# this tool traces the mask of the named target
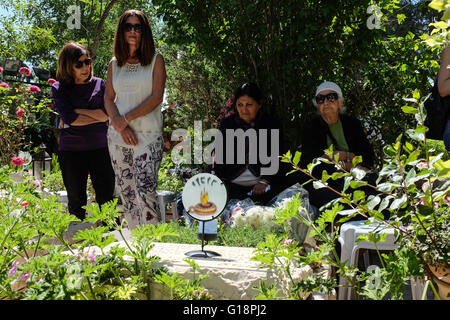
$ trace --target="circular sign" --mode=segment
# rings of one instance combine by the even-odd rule
[[[224,184],[217,176],[207,173],[200,173],[190,178],[186,183],[183,190],[182,197],[183,206],[190,217],[196,220],[203,221],[213,220],[219,216],[225,207],[227,199],[227,192]]]

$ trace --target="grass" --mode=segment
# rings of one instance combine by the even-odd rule
[[[218,236],[217,240],[209,244],[214,245],[236,247],[256,247],[259,242],[265,241],[265,238],[270,234],[284,235],[285,233],[280,230],[274,230],[273,228],[263,227],[258,229],[248,226],[232,228],[226,225],[223,229],[218,231]],[[201,245],[201,240],[198,240],[197,236],[198,232],[198,222],[195,222],[191,228],[190,228],[184,224],[184,219],[179,222],[171,222],[167,223],[180,235],[177,237],[166,237],[164,242],[174,243],[197,244]]]

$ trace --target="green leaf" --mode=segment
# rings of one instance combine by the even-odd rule
[[[428,6],[435,10],[442,11],[446,9],[446,1],[442,0],[433,0]]]
[[[381,198],[378,196],[374,196],[376,197],[370,197],[372,198],[369,197],[370,200],[368,201],[367,206],[369,210],[372,210],[381,202]]]
[[[434,208],[429,206],[421,205],[423,204],[418,204],[417,208],[420,215],[421,214],[423,216],[427,216],[431,215],[434,211]]]
[[[409,114],[414,114],[418,113],[418,109],[414,107],[413,107],[406,106],[402,107],[403,112]]]
[[[367,174],[365,170],[360,169],[356,167],[355,167],[351,169],[351,173],[354,178],[360,180],[362,180],[366,175]]]
[[[407,198],[405,194],[404,194],[399,198],[394,200],[391,204],[390,209],[395,210],[402,207],[406,202],[407,200]]]
[[[355,156],[352,160],[352,164],[354,168],[355,167],[360,163],[362,162],[362,156],[358,155],[359,156]]]
[[[313,186],[315,189],[319,189],[325,187],[325,184],[320,181],[313,181]]]
[[[323,169],[321,181],[324,182],[326,182],[330,177],[325,169],[324,171]]]
[[[353,196],[353,200],[356,204],[357,203],[362,199],[364,199],[365,195],[364,191],[359,190],[355,190],[357,191],[354,191]]]
[[[363,186],[366,186],[368,183],[364,181],[351,181],[350,183],[350,187],[354,189],[356,189]]]
[[[425,133],[430,130],[425,126],[423,125],[418,125],[415,130],[416,133]]]
[[[399,25],[403,23],[403,22],[406,18],[406,15],[402,14],[397,14],[397,21]]]
[[[296,151],[294,156],[293,163],[296,165],[298,165],[299,162],[301,157],[301,152],[297,151]]]

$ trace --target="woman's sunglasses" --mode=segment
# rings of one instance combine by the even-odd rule
[[[315,97],[317,104],[321,104],[325,102],[325,98],[326,99],[330,102],[333,102],[337,100],[338,98],[338,94],[334,92],[331,92],[331,93],[324,95],[322,95],[320,94]]]
[[[83,67],[83,63],[84,64],[87,66],[91,65],[92,61],[90,58],[88,58],[82,61],[78,61],[74,64],[75,68],[79,69]]]
[[[125,30],[126,32],[130,32],[134,29],[135,32],[140,33],[142,32],[142,25],[140,24],[136,24],[126,23],[125,26]]]

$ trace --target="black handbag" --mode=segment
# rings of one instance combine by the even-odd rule
[[[432,93],[424,103],[424,105],[426,112],[426,118],[424,124],[428,127],[429,131],[426,132],[426,136],[428,139],[443,140],[443,136],[444,132],[447,122],[450,99],[450,96],[441,97],[438,90],[437,78],[432,89]]]

